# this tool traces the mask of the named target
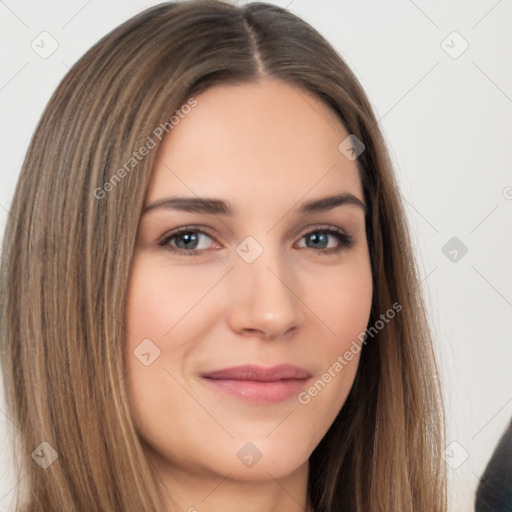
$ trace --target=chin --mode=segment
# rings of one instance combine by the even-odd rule
[[[286,478],[304,465],[308,463],[308,459],[300,459],[290,454],[288,457],[263,456],[253,467],[245,467],[242,463],[229,466],[223,460],[222,466],[217,473],[224,475],[229,474],[229,478],[233,480],[249,482],[261,482],[268,481],[272,479],[278,480]]]
[[[230,478],[245,481],[266,481],[272,478],[279,479],[284,478],[308,463],[310,453],[307,449],[307,443],[305,439],[286,443],[282,438],[254,439],[247,441],[233,440],[231,444],[233,448],[219,461],[226,473],[231,472]]]

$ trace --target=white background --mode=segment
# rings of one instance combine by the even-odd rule
[[[472,511],[474,495],[479,476],[512,415],[512,328],[512,57],[512,1],[344,0],[286,0],[271,2],[290,9],[310,23],[334,45],[355,72],[369,96],[391,150],[412,229],[441,362],[447,400],[448,442],[458,442],[449,449],[450,512]],[[0,143],[0,228],[3,232],[20,167],[32,133],[46,103],[69,67],[106,33],[136,13],[160,2],[99,0],[37,1],[0,0],[0,37],[1,43],[0,106],[2,117]],[[6,433],[12,426],[0,401],[0,511],[9,511],[14,483]],[[30,47],[34,39],[36,45],[45,30],[59,43],[55,52],[44,60]],[[454,236],[467,246],[468,252],[453,263],[441,249]]]

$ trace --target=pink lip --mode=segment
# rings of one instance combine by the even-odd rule
[[[248,402],[263,404],[277,403],[288,399],[297,394],[304,386],[306,382],[311,376],[310,372],[296,366],[285,364],[269,368],[265,368],[254,365],[246,365],[209,372],[200,375],[205,381],[219,390],[230,395]]]

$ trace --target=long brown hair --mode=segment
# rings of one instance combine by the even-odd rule
[[[445,471],[441,456],[445,436],[441,395],[432,341],[403,206],[384,141],[377,120],[359,82],[338,53],[310,25],[284,9],[263,2],[238,6],[218,0],[194,0],[153,6],[122,24],[94,45],[65,76],[46,107],[30,143],[15,192],[4,237],[1,273],[1,341],[3,374],[8,413],[17,427],[14,437],[18,476],[24,486],[26,512],[77,511],[165,511],[163,493],[131,421],[125,384],[126,372],[123,362],[125,303],[136,233],[159,138],[172,130],[171,117],[195,96],[213,85],[254,82],[266,74],[320,97],[338,116],[346,129],[366,145],[357,161],[368,210],[366,224],[374,287],[370,326],[396,302],[403,308],[364,346],[353,388],[337,418],[310,458],[309,491],[316,511],[395,512],[440,512],[446,509]],[[135,156],[140,147],[148,146],[153,145],[143,158]]]

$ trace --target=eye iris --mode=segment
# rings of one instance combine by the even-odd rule
[[[198,234],[196,233],[186,233],[188,234],[183,234],[178,236],[176,245],[181,249],[190,249],[192,245],[197,244],[198,240]],[[187,241],[183,247],[180,246],[179,241],[184,239]],[[191,244],[187,245],[189,241]]]
[[[308,238],[313,241],[313,248],[318,248],[318,242],[319,242],[321,246],[320,248],[325,248],[328,242],[328,235],[324,233],[311,233]]]

